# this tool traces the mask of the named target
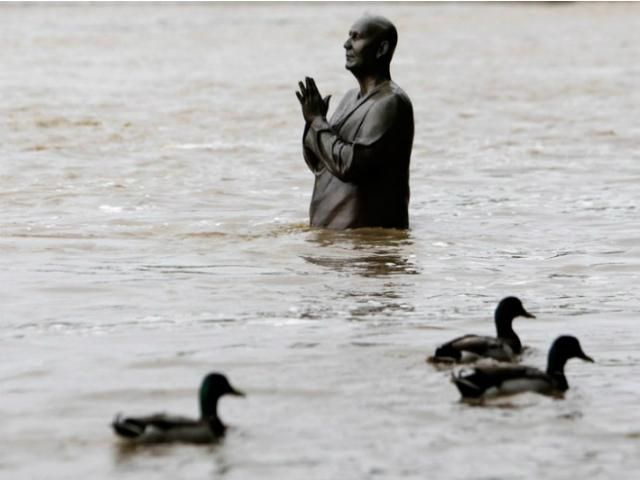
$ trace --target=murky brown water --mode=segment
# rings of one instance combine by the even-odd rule
[[[1,5],[0,10],[0,303],[0,368],[2,440],[0,471],[3,478],[257,478],[636,479],[640,470],[639,318],[640,219],[638,209],[640,173],[640,6],[629,4],[498,5],[474,4]],[[337,98],[355,83],[343,67],[342,44],[351,22],[366,10],[388,15],[401,31],[393,75],[413,100],[417,123],[412,172],[411,232],[404,234],[373,231],[333,233],[305,228],[312,181],[300,154],[301,115],[294,94],[297,79],[313,74],[321,91]],[[570,390],[564,401],[525,395],[497,408],[462,406],[447,373],[426,366],[423,358],[441,342],[463,332],[491,333],[494,304],[505,295],[519,295],[537,320],[517,319],[516,328],[532,350],[526,361],[543,366],[550,341],[562,332],[576,335],[597,364],[569,363]],[[210,447],[168,446],[132,451],[121,449],[108,426],[115,412],[144,413],[160,410],[196,414],[196,390],[204,373],[223,370],[249,397],[222,400],[221,415],[233,428],[221,444]]]

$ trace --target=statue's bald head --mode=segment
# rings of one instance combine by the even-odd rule
[[[380,43],[384,42],[388,42],[388,47],[386,52],[383,57],[389,64],[393,56],[397,44],[398,38],[397,30],[396,29],[392,22],[385,17],[377,15],[370,15],[366,14],[356,21],[356,25],[360,25],[368,33],[375,37],[376,42]]]
[[[390,78],[389,67],[397,42],[397,31],[393,24],[386,18],[379,16],[365,15],[359,19],[352,25],[347,39],[344,45],[346,52],[346,62],[345,67],[358,77],[374,74]]]

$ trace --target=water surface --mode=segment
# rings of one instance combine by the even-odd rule
[[[0,272],[3,447],[0,451],[0,473],[9,478],[275,478],[279,479],[444,478],[450,479],[635,478],[640,470],[639,298],[640,237],[638,207],[640,112],[640,8],[633,4],[313,4],[204,4],[0,5]],[[401,32],[392,74],[414,101],[416,132],[411,174],[411,231],[316,231],[306,227],[312,180],[300,155],[301,115],[294,93],[297,80],[312,74],[322,92],[338,98],[356,83],[343,68],[343,44],[350,24],[365,10],[386,14]],[[460,333],[491,333],[494,306],[505,295],[518,295],[537,319],[515,321],[533,365],[544,366],[548,346],[558,334],[574,333],[597,364],[569,363],[570,389],[563,402],[527,395],[502,405],[476,409],[460,403],[447,371],[435,370],[423,362],[438,344]],[[120,447],[108,425],[116,412],[196,414],[196,388],[208,371],[224,371],[249,397],[221,401],[221,417],[233,427],[222,443],[209,447],[169,446],[132,450]]]

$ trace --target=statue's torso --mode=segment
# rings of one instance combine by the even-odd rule
[[[375,174],[349,182],[342,181],[325,168],[317,174],[310,208],[311,226],[340,229],[366,227],[408,228],[409,178],[409,166],[413,135],[413,117],[409,98],[394,84],[389,81],[389,85],[362,102],[358,97],[357,90],[352,90],[346,94],[330,121],[331,126],[344,141],[356,143],[362,140],[364,122],[381,121],[369,115],[372,106],[387,95],[402,95],[402,101],[407,103],[408,107],[402,116],[394,120],[394,124],[388,134],[392,136],[384,141],[390,146],[383,151],[382,166]]]

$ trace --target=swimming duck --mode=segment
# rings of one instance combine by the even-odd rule
[[[565,363],[572,358],[579,358],[589,362],[595,361],[584,353],[577,338],[570,336],[560,336],[553,343],[549,351],[546,373],[536,368],[519,365],[500,365],[475,367],[471,374],[461,374],[451,377],[464,399],[480,399],[484,397],[503,395],[509,395],[529,391],[547,395],[558,396],[562,395],[569,387],[564,371]]]
[[[224,434],[226,427],[219,418],[217,414],[217,404],[220,397],[226,394],[244,396],[244,393],[232,387],[224,375],[217,373],[211,373],[205,376],[201,385],[199,395],[201,415],[200,419],[194,419],[169,415],[161,413],[143,417],[129,417],[123,418],[117,414],[112,426],[116,434],[126,439],[139,443],[182,442],[191,443],[210,443]]]
[[[470,359],[475,360],[484,357],[492,358],[499,361],[512,361],[522,350],[522,343],[512,327],[513,319],[519,316],[530,318],[536,317],[525,310],[520,300],[516,297],[506,297],[499,302],[494,315],[497,337],[482,336],[470,334],[458,337],[442,345],[436,349],[434,356],[428,357],[428,361],[434,363],[447,363]]]

